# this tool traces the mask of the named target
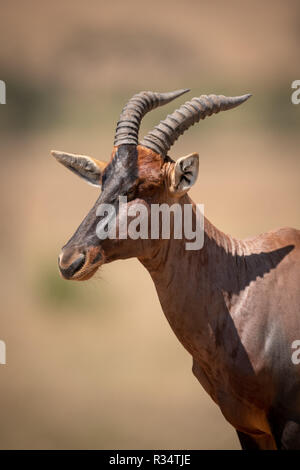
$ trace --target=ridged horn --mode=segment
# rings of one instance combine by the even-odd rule
[[[181,134],[201,119],[216,113],[234,108],[246,101],[252,94],[247,94],[236,97],[226,97],[222,95],[212,95],[202,95],[199,97],[195,97],[190,101],[188,101],[170,115],[145,136],[141,144],[145,147],[149,148],[165,157],[171,147]]]
[[[132,97],[122,110],[116,129],[114,141],[114,145],[118,146],[122,144],[133,144],[138,145],[138,135],[141,121],[145,114],[155,108],[161,106],[170,102],[176,98],[189,91],[189,89],[183,89],[166,93],[159,93],[148,91],[144,91],[137,94]]]

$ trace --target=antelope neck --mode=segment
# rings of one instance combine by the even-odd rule
[[[224,310],[225,299],[234,302],[234,296],[240,292],[247,284],[245,280],[247,272],[245,253],[247,248],[244,242],[235,239],[222,233],[205,218],[204,229],[204,244],[202,249],[195,251],[187,251],[185,247],[186,240],[179,239],[162,240],[151,258],[139,259],[149,272],[155,285],[162,308],[175,334],[189,352],[194,356],[199,354],[199,345],[207,342],[211,325],[211,318]],[[186,195],[186,199],[194,204]]]

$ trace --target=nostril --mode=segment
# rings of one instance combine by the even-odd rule
[[[62,274],[65,278],[71,278],[77,272],[82,268],[85,263],[85,254],[81,254],[66,268],[61,267],[62,255],[60,255],[59,260],[59,267]]]
[[[81,269],[85,262],[85,255],[83,254],[81,254],[71,265],[69,268],[72,268],[73,274]]]

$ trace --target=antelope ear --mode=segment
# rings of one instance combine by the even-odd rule
[[[101,187],[101,176],[107,164],[107,163],[99,161],[91,157],[87,156],[68,153],[57,151],[51,151],[51,153],[57,160],[59,162],[76,174],[84,179],[91,185]]]
[[[199,167],[199,155],[196,153],[189,154],[191,155],[184,156],[177,160],[172,170],[170,181],[170,191],[179,195],[186,193],[193,185],[197,179]]]

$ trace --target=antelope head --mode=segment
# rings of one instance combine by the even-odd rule
[[[123,109],[117,125],[111,159],[107,164],[88,156],[52,151],[52,155],[62,164],[91,184],[102,189],[95,204],[73,235],[63,248],[59,258],[59,268],[63,278],[71,280],[85,280],[90,278],[102,264],[118,259],[137,257],[141,259],[152,256],[157,247],[158,240],[126,237],[120,235],[120,227],[124,214],[128,215],[131,206],[138,203],[143,205],[149,210],[151,204],[165,204],[182,203],[186,200],[186,194],[198,177],[199,157],[196,153],[182,157],[175,162],[168,155],[168,151],[180,135],[199,120],[218,112],[236,107],[248,99],[250,95],[235,97],[226,97],[222,95],[203,95],[188,101],[147,134],[139,144],[138,138],[140,123],[145,114],[156,107],[166,104],[190,90],[180,90],[168,93],[141,92],[133,96]],[[116,238],[100,238],[97,232],[97,226],[100,220],[98,207],[109,205],[116,208],[115,215]],[[118,204],[120,197],[126,198],[126,211],[120,211]]]

